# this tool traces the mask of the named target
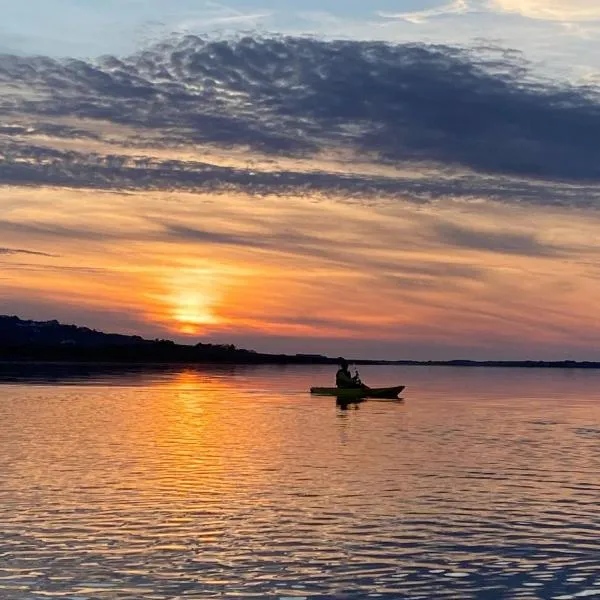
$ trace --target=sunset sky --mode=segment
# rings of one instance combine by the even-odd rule
[[[594,0],[305,0],[239,0],[222,3],[191,0],[25,0],[19,3],[0,0],[0,313],[38,320],[54,319],[107,331],[173,339],[230,343],[262,351],[305,352],[387,359],[600,359],[600,211],[600,3]]]

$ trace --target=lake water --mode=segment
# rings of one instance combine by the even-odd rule
[[[368,401],[343,411],[332,398],[313,398],[305,392],[312,385],[329,385],[335,367],[238,367],[120,372],[109,369],[19,369],[3,366],[0,370],[0,594],[2,600],[66,598],[71,600],[253,598],[397,599],[600,598],[600,372],[582,371],[392,367],[363,367],[360,374],[371,384],[407,384],[403,402]]]

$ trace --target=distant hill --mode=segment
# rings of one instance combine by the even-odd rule
[[[0,360],[11,361],[17,360],[64,361],[141,362],[228,362],[251,363],[331,363],[335,360],[319,355],[280,355],[256,353],[252,350],[240,349],[231,344],[206,344],[186,345],[163,339],[148,340],[141,337],[110,333],[106,333],[85,327],[63,324],[55,320],[47,321],[23,320],[16,316],[0,316]]]
[[[132,345],[150,343],[139,336],[134,336],[106,333],[84,327],[61,324],[57,320],[43,321],[23,320],[16,316],[0,316],[0,344],[21,345],[25,344],[48,345],[66,344],[79,346],[94,347],[105,345]]]

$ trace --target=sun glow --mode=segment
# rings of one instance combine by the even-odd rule
[[[173,317],[176,322],[178,331],[184,334],[197,334],[202,328],[202,326],[218,324],[219,320],[213,311],[214,303],[214,299],[205,293],[193,291],[188,291],[180,293],[173,297]]]

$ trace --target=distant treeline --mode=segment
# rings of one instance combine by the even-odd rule
[[[179,345],[172,342],[160,342],[146,344],[87,346],[52,344],[5,344],[0,341],[0,360],[7,361],[125,362],[132,363],[154,362],[159,363],[191,363],[206,362],[260,364],[322,364],[335,363],[333,359],[308,355],[267,354],[226,346],[201,344],[194,346]]]
[[[260,363],[283,364],[328,364],[336,361],[321,355],[304,355],[266,354],[239,348],[231,344],[204,344],[186,345],[163,339],[148,340],[141,337],[106,333],[84,327],[62,324],[57,321],[37,321],[23,320],[15,316],[0,316],[0,360],[11,361],[125,362],[132,363],[152,362],[157,363],[179,362],[186,363],[207,362],[256,364]]]

